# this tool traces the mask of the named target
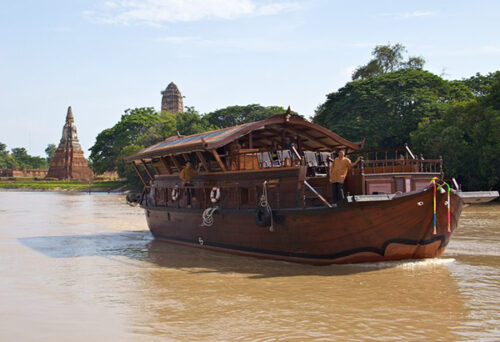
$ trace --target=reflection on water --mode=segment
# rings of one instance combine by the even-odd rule
[[[440,341],[494,339],[498,336],[499,268],[498,233],[496,229],[500,220],[500,206],[488,206],[467,208],[458,232],[442,258],[420,261],[325,266],[319,267],[236,256],[169,244],[152,238],[146,228],[142,210],[125,205],[122,197],[106,195],[28,193],[0,192],[0,304],[0,340],[51,341],[96,339],[101,341],[202,340],[323,341],[334,340],[385,341],[393,339]]]

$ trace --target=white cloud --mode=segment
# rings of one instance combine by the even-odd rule
[[[137,0],[115,0],[104,2],[100,8],[83,12],[84,16],[91,20],[104,23],[129,25],[138,23],[157,26],[165,23],[197,21],[203,19],[234,19],[247,16],[274,15],[281,13],[298,9],[299,5],[297,1],[276,0],[262,4],[255,0],[145,0],[141,1]]]
[[[197,37],[189,36],[167,36],[163,37],[159,37],[155,39],[155,40],[163,42],[178,43],[190,42],[194,41],[198,41],[201,40]]]
[[[377,15],[377,16],[386,17],[391,17],[397,19],[404,19],[419,18],[436,17],[438,13],[434,11],[411,11],[413,12],[392,13],[382,13]]]
[[[401,18],[403,19],[408,18],[430,17],[436,16],[437,14],[436,12],[430,11],[415,11],[411,12],[406,12],[401,14],[400,17]]]

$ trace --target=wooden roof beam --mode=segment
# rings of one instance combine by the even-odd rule
[[[141,159],[141,161],[145,168],[146,172],[148,176],[151,180],[152,182],[154,179],[154,177],[148,167],[146,162],[144,161],[146,160]]]
[[[174,155],[170,155],[170,157],[175,166],[179,172],[183,169],[182,168],[179,162]]]
[[[201,162],[206,171],[209,172],[210,170],[209,164],[207,162],[202,153],[203,152],[197,151],[196,150],[196,154],[198,158]]]
[[[172,170],[165,157],[160,157],[160,160],[163,165],[166,169],[168,173],[168,174],[172,174],[173,173]]]
[[[222,171],[227,171],[227,170],[219,155],[215,149],[212,149],[211,151],[215,159],[219,165]]]
[[[141,171],[139,169],[135,163],[135,161],[132,161],[132,165],[139,177],[144,186],[147,186],[147,183],[143,176]]]
[[[320,138],[314,137],[306,133],[299,131],[294,130],[287,128],[283,128],[283,130],[291,133],[296,135],[318,143],[318,144],[328,148],[331,148],[331,145],[326,144],[320,140],[322,139]]]

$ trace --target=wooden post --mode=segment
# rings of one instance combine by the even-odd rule
[[[175,157],[176,156],[170,155],[170,157],[175,166],[178,169],[179,173],[182,169],[182,168],[178,161]]]
[[[203,166],[207,172],[210,171],[209,168],[209,166],[206,160],[203,155],[200,151],[196,151],[196,154],[199,159],[201,162]]]
[[[362,194],[365,195],[366,193],[366,184],[365,180],[364,165],[364,158],[362,155],[360,158],[360,168],[361,168],[360,172],[361,176]]]
[[[182,155],[185,161],[186,162],[190,162],[191,161],[187,154],[185,153],[182,154]]]
[[[253,135],[251,131],[249,134],[249,149],[252,149],[253,147]]]
[[[132,165],[137,173],[142,182],[144,186],[147,186],[147,184],[141,172],[138,168],[134,161],[132,161]]]
[[[440,174],[440,178],[443,179],[444,179],[443,163],[443,157],[441,156],[439,156],[439,162]]]
[[[146,172],[148,175],[148,176],[151,180],[152,182],[154,179],[154,177],[151,172],[147,166],[147,163],[143,160],[141,158],[141,161],[143,164],[145,168]]]
[[[227,170],[219,155],[215,149],[212,149],[211,151],[214,156],[214,157],[218,163],[222,171],[227,171]]]
[[[171,170],[170,166],[165,158],[166,157],[160,157],[160,159],[163,165],[166,169],[168,173],[168,174],[172,174],[172,170]]]

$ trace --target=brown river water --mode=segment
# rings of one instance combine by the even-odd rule
[[[237,256],[170,244],[152,239],[147,227],[142,209],[125,205],[124,197],[115,195],[18,192],[0,192],[0,341],[305,341],[500,341],[500,204],[467,207],[464,211],[458,229],[441,259],[350,265],[312,266]]]

